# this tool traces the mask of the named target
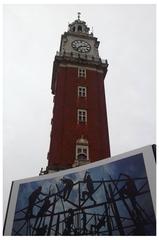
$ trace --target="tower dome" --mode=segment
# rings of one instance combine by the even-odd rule
[[[89,32],[90,28],[88,27],[87,26],[85,21],[81,21],[80,16],[80,14],[82,13],[78,12],[78,19],[73,22],[67,26],[69,27],[68,32],[74,33],[89,34]]]

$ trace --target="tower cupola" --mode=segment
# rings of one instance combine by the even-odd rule
[[[90,28],[88,27],[87,26],[85,21],[81,21],[80,16],[80,14],[82,13],[78,12],[78,19],[76,20],[67,26],[69,27],[68,32],[80,34],[87,34],[88,36]],[[92,33],[91,34],[92,36]]]

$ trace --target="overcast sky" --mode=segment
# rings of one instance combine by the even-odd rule
[[[112,156],[142,147],[156,142],[155,133],[155,96],[155,9],[155,5],[5,5],[4,10],[4,118],[4,211],[5,211],[11,184],[13,180],[21,179],[38,175],[41,167],[47,167],[47,155],[49,148],[52,112],[53,107],[51,91],[51,80],[53,61],[57,50],[59,50],[61,34],[68,29],[68,22],[71,23],[77,18],[77,11],[81,12],[81,20],[85,20],[90,29],[93,27],[94,36],[100,41],[99,51],[101,58],[108,60],[109,66],[107,75],[105,79],[105,87],[110,140],[111,152]]]

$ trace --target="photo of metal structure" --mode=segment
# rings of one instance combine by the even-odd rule
[[[38,235],[65,235],[128,235],[156,235],[156,223],[149,185],[148,179],[146,174],[143,156],[141,153],[124,159],[81,171],[69,174],[53,179],[20,184],[16,207],[15,211],[12,231],[12,235],[20,236],[23,235],[29,236]]]
[[[58,191],[54,194],[49,194],[46,196],[41,192],[41,197],[38,202],[30,203],[25,209],[21,209],[21,211],[16,212],[15,222],[24,221],[24,224],[18,229],[13,231],[14,235],[19,235],[24,227],[26,230],[26,235],[50,235],[51,231],[55,235],[113,235],[118,232],[121,235],[141,235],[145,235],[144,226],[154,225],[155,221],[154,216],[150,216],[140,205],[136,199],[139,196],[143,196],[149,192],[146,178],[140,178],[132,179],[128,176],[121,174],[118,179],[112,179],[110,175],[110,180],[92,181],[92,185],[96,185],[96,187],[92,193],[88,190],[88,192],[81,192],[88,195],[84,198],[79,198],[79,203],[78,205],[68,199],[70,198],[65,199],[64,195],[60,195],[63,191]],[[105,195],[105,202],[96,203],[92,195],[101,188],[103,188]],[[129,215],[124,216],[120,215],[117,205],[119,201],[124,205]],[[64,209],[60,212],[56,213],[55,208],[56,204],[60,201]],[[81,197],[80,187],[85,181],[78,181],[74,186],[78,185],[79,195]],[[30,213],[28,217],[28,213],[32,212],[34,208],[40,209],[36,215]],[[70,205],[69,209],[65,211],[64,204],[66,200]],[[103,214],[95,214],[94,209],[99,209],[103,210]],[[138,190],[136,188],[135,182],[141,184]],[[89,198],[92,200],[92,204],[86,205]],[[18,218],[19,213],[24,215],[24,217]],[[49,225],[45,224],[45,219],[48,219]],[[117,187],[122,183],[122,189]],[[32,195],[36,194],[37,189]],[[31,225],[33,221],[35,225]],[[91,208],[94,212],[91,213]],[[127,233],[130,228],[129,234]]]

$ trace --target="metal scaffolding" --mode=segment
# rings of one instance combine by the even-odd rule
[[[113,179],[110,174],[108,179],[94,180],[88,172],[86,172],[84,178],[79,181],[74,181],[70,178],[66,177],[61,179],[61,184],[50,185],[48,193],[42,191],[42,186],[40,186],[32,192],[28,198],[28,204],[26,207],[15,212],[15,216],[12,235],[76,235],[153,235],[156,225],[154,212],[147,209],[147,206],[143,206],[141,199],[150,194],[147,177],[133,178],[125,174],[120,173],[117,179]]]

